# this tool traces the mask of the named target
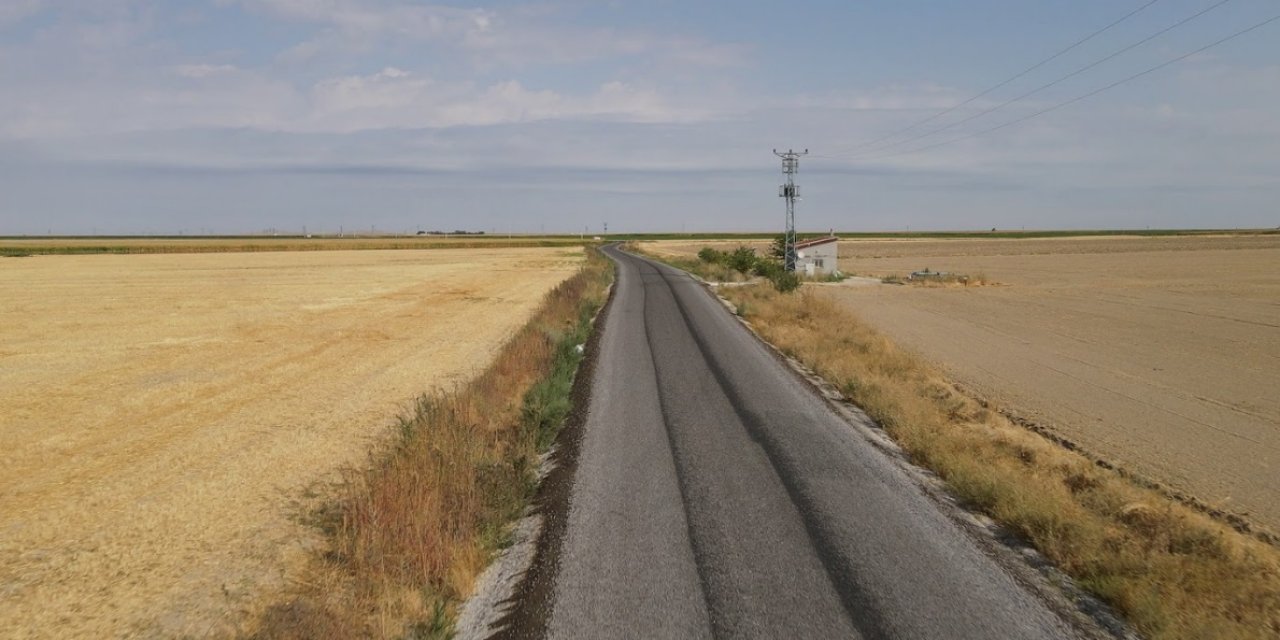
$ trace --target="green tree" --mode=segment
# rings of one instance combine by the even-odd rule
[[[746,246],[740,246],[732,252],[728,254],[727,259],[728,266],[744,274],[750,274],[753,270],[758,260],[756,255],[754,249]]]
[[[786,254],[786,234],[779,234],[774,240],[769,250],[769,255],[773,258],[780,262],[785,262]]]
[[[772,280],[783,271],[783,266],[781,262],[768,258],[762,258],[757,261],[754,270],[755,275],[763,277],[767,279]]]

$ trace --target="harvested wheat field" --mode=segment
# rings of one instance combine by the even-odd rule
[[[463,381],[484,366],[504,339],[524,322],[545,293],[574,272],[584,258],[578,248],[62,256],[0,259],[0,518],[0,625],[6,637],[162,637],[231,635],[277,590],[287,585],[320,537],[299,521],[320,490],[347,466],[362,464],[369,449],[417,394]]]
[[[643,251],[654,256],[666,258],[694,258],[701,248],[710,247],[723,251],[730,251],[739,246],[746,246],[755,250],[759,254],[764,255],[770,247],[770,241],[762,240],[748,239],[744,240],[668,240],[644,241],[639,244]]]
[[[983,275],[1003,286],[934,288],[890,285],[821,289],[900,342],[946,367],[956,379],[1026,417],[1051,428],[1098,455],[1228,511],[1245,514],[1270,529],[1280,529],[1280,299],[1280,236],[1197,238],[1107,238],[991,241],[842,242],[840,267],[847,272],[877,275],[904,274],[921,269]]]
[[[405,249],[471,248],[578,246],[581,240],[570,237],[539,236],[445,235],[370,235],[341,237],[329,236],[251,236],[229,237],[198,236],[178,237],[0,237],[0,255],[61,254],[124,254],[250,252]]]
[[[1204,237],[1109,237],[1001,240],[994,239],[841,241],[840,268],[847,273],[878,276],[901,275],[924,269],[984,276],[999,285],[978,287],[862,286],[819,285],[811,288],[833,298],[894,339],[944,367],[953,378],[983,396],[1074,441],[1092,453],[1276,531],[1280,521],[1280,235],[1245,235]],[[646,243],[646,251],[687,256],[708,244],[724,248],[738,243]]]

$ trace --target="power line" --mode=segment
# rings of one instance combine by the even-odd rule
[[[925,133],[910,137],[881,147],[882,150],[900,146],[938,134],[995,112],[1096,67],[1153,40],[1170,31],[1186,24],[1231,1],[1232,0],[1220,0],[1214,4],[1163,29],[1137,42],[1122,48],[1102,58],[1090,63],[1052,81],[1004,102],[957,121],[945,125]],[[860,155],[873,154],[877,151],[869,151]]]
[[[963,101],[916,122],[878,138],[846,148],[842,152],[851,151],[875,145],[912,130],[922,125],[942,117],[1023,77],[1118,25],[1144,10],[1161,0],[1149,0],[1149,1],[1107,25],[1082,38],[1065,48],[991,87]]]
[[[875,159],[888,158],[917,153],[997,131],[1029,120],[1092,97],[1116,87],[1162,69],[1263,27],[1280,20],[1280,14],[1250,26],[1195,50],[1176,57],[1132,75],[1076,97],[1053,105],[1041,110],[987,129],[970,133],[962,136],[917,148],[873,157]]]

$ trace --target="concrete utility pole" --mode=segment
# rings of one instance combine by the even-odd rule
[[[798,171],[799,158],[809,152],[806,148],[803,152],[796,152],[790,149],[786,152],[779,152],[774,148],[773,153],[782,159],[782,169],[787,178],[787,182],[779,187],[779,196],[786,199],[786,214],[785,253],[784,266],[786,271],[791,272],[795,270],[796,260],[796,237],[794,217],[795,202],[800,199],[799,186],[794,183],[794,176]]]

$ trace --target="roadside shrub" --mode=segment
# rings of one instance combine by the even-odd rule
[[[778,272],[770,279],[773,285],[779,292],[788,293],[795,291],[800,286],[801,282],[799,277],[796,273],[786,271],[780,268]]]
[[[756,255],[755,250],[745,246],[740,246],[726,256],[728,266],[741,273],[745,274],[749,274],[753,272],[759,259]]]
[[[798,288],[801,283],[799,276],[793,272],[787,272],[782,263],[766,258],[760,258],[755,265],[754,274],[766,278],[780,292],[791,292]]]
[[[777,276],[783,272],[783,265],[779,262],[769,259],[763,258],[757,261],[754,270],[755,275],[763,277],[772,281]]]
[[[717,274],[719,280],[728,281],[732,279],[731,271],[735,271],[745,276],[758,276],[769,280],[778,291],[789,292],[798,289],[802,281],[797,274],[787,272],[780,261],[767,257],[758,256],[753,248],[741,245],[730,252],[723,252],[710,247],[704,247],[696,254],[702,263],[723,267],[731,273]],[[704,269],[690,269],[701,275],[706,276],[708,271]],[[671,260],[667,261],[683,269],[688,267]]]

